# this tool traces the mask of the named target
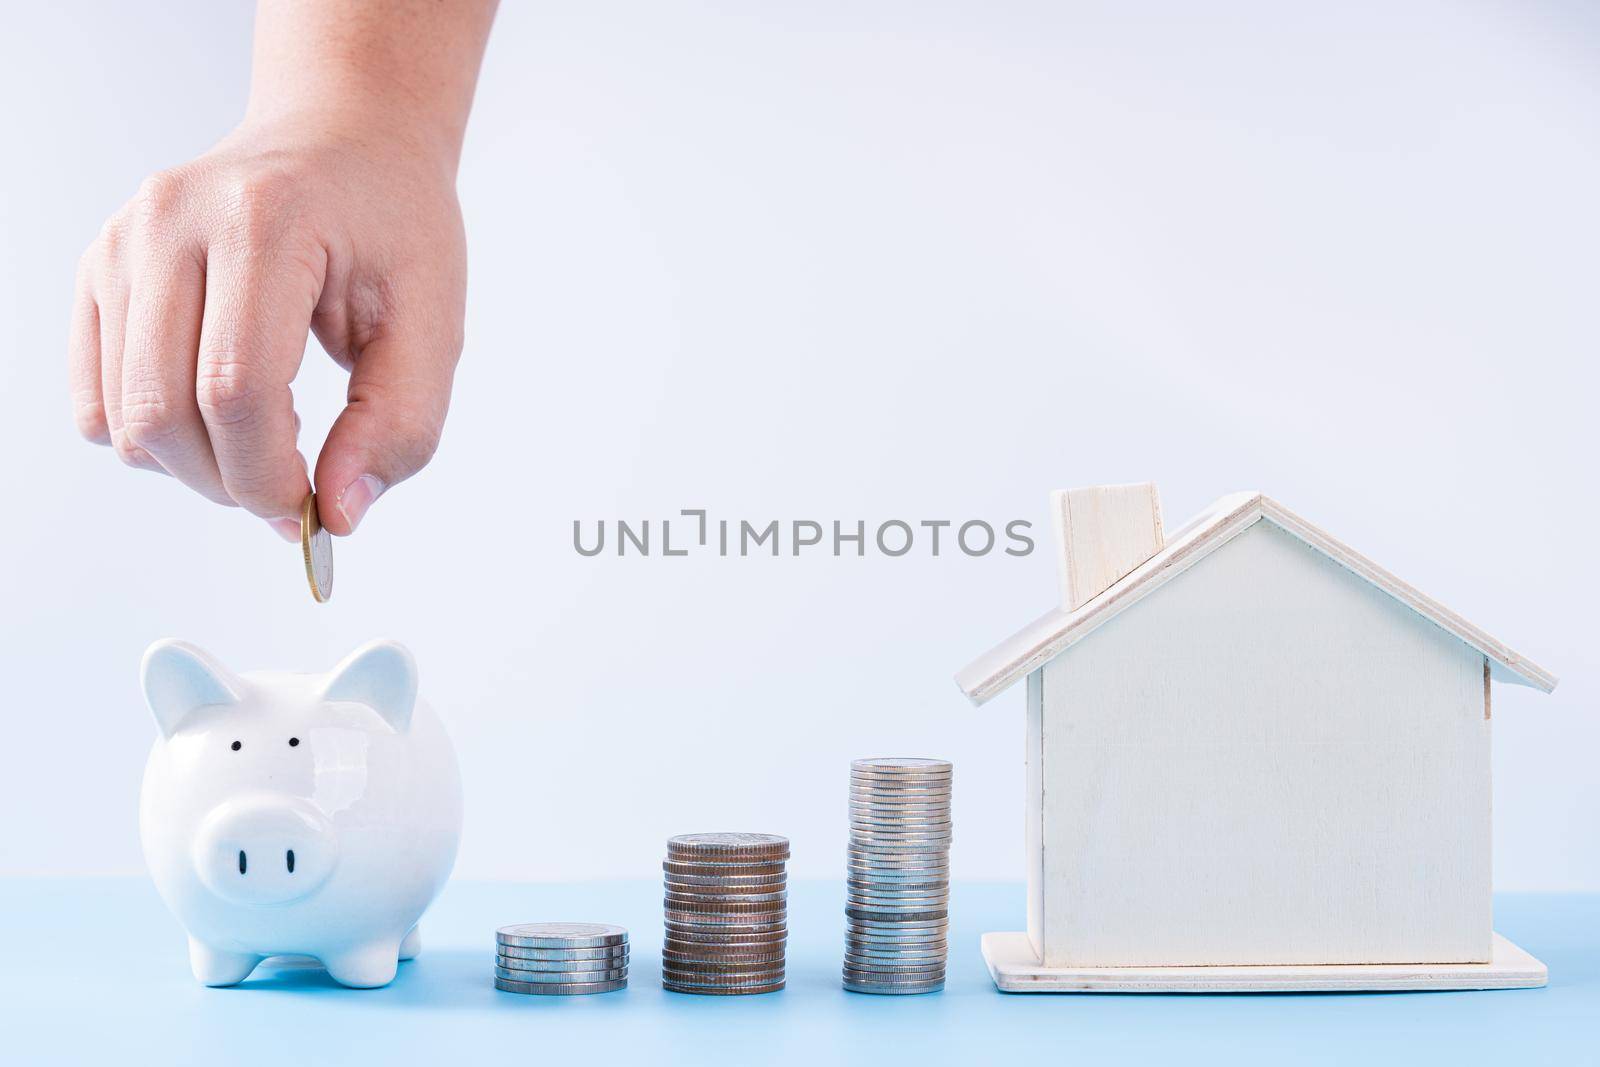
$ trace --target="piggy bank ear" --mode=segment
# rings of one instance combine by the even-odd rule
[[[417,674],[414,658],[399,642],[380,640],[365,645],[350,654],[333,670],[323,695],[325,700],[356,702],[372,708],[397,732],[405,732],[409,726],[416,700]]]
[[[240,690],[238,680],[229,670],[201,649],[184,642],[168,639],[153,643],[145,653],[141,668],[142,689],[163,737],[171,737],[188,715],[199,707],[238,703]]]

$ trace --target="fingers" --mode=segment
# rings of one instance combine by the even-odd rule
[[[129,296],[129,212],[126,208],[106,222],[97,243],[98,250],[93,270],[93,290],[97,310],[100,390],[110,445],[127,466],[156,471],[164,470],[152,456],[128,437],[122,418],[122,372],[127,308]]]
[[[437,447],[448,407],[454,371],[461,349],[459,310],[440,308],[437,314],[401,313],[355,356],[346,406],[332,428],[317,463],[316,480],[321,521],[334,535],[347,535],[355,529],[374,500],[387,489],[415,473],[429,461]]]
[[[69,378],[75,423],[81,435],[93,443],[110,445],[110,437],[105,415],[100,373],[99,313],[92,291],[92,260],[98,250],[92,246],[79,262],[69,337]]]
[[[197,350],[199,345],[206,289],[204,254],[198,242],[162,218],[172,194],[159,191],[143,194],[151,199],[143,217],[149,224],[136,240],[134,272],[139,284],[130,292],[125,328],[119,420],[125,437],[185,484],[217,503],[235,504],[224,485],[197,398]]]
[[[296,423],[290,386],[301,361],[327,265],[322,249],[284,239],[268,204],[245,202],[232,207],[230,233],[209,246],[195,390],[199,409],[226,494],[251,512],[269,520],[297,517],[310,484],[296,448]]]

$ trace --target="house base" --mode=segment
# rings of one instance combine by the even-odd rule
[[[1011,993],[1069,992],[1150,993],[1331,992],[1431,990],[1476,990],[1541,987],[1547,984],[1547,966],[1499,934],[1494,934],[1491,961],[1484,964],[1415,964],[1144,967],[1074,967],[1048,968],[1040,965],[1025,932],[995,932],[982,935],[982,951],[990,973],[999,991]]]

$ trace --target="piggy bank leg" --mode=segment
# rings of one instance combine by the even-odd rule
[[[258,955],[220,950],[189,937],[189,952],[192,971],[196,979],[206,986],[215,987],[235,985],[248,977],[263,957]]]
[[[331,978],[343,985],[356,988],[371,988],[387,985],[396,975],[399,956],[399,944],[391,940],[362,945],[322,958]]]
[[[413,926],[402,940],[399,948],[398,957],[401,961],[414,959],[421,951],[421,940],[418,926]]]

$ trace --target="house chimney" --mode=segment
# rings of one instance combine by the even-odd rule
[[[1060,554],[1063,607],[1072,611],[1102,592],[1158,552],[1164,544],[1158,491],[1152,482],[1054,491],[1051,495],[1051,512]]]

